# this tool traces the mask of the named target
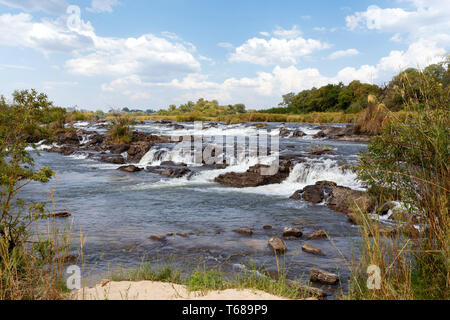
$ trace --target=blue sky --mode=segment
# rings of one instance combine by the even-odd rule
[[[281,95],[341,81],[347,83],[355,79],[365,82],[381,84],[406,67],[422,67],[442,60],[450,48],[450,1],[432,0],[365,1],[297,1],[247,0],[243,1],[179,0],[152,1],[144,0],[47,0],[0,0],[0,93],[8,97],[14,89],[35,88],[46,93],[58,105],[92,110],[128,107],[144,109],[157,109],[199,98],[215,99],[224,104],[245,103],[247,108],[260,109],[275,106],[281,101]]]

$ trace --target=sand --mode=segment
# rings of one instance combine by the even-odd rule
[[[174,300],[284,300],[285,298],[276,296],[260,291],[247,289],[243,290],[229,289],[221,291],[197,292],[189,292],[185,286],[176,284],[150,281],[142,281],[136,282],[123,281],[119,282],[110,282],[96,285],[94,288],[85,288],[77,291],[74,299],[83,300]]]

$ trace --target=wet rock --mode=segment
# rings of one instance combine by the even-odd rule
[[[139,162],[142,158],[150,149],[152,145],[153,144],[147,141],[137,141],[139,142],[134,142],[132,143],[127,151],[128,155],[128,160],[131,162]]]
[[[188,235],[184,233],[176,233],[177,236],[184,238],[188,238]]]
[[[327,148],[321,148],[323,149],[314,150],[307,153],[310,155],[316,155],[331,154],[335,154],[331,149]]]
[[[108,150],[113,154],[121,154],[127,151],[130,147],[130,145],[129,144],[125,144],[121,143],[119,144],[114,144],[108,145]]]
[[[127,172],[137,172],[142,171],[142,169],[133,165],[129,165],[127,166],[123,166],[118,168],[117,170],[119,170]]]
[[[257,128],[261,128],[266,127],[269,125],[266,123],[255,123],[257,124],[255,124],[251,125]]]
[[[59,213],[49,214],[49,217],[60,218],[64,218],[72,216],[72,214],[68,212],[57,212]]]
[[[285,128],[281,128],[283,129],[280,129],[280,131],[279,135],[282,137],[286,137],[290,135],[291,131]]]
[[[279,166],[278,172],[273,175],[261,175],[261,168],[269,168],[269,166],[259,164],[249,168],[246,173],[238,173],[232,172],[223,174],[216,177],[214,181],[220,184],[228,186],[237,188],[254,187],[271,184],[278,184],[285,180],[289,175],[292,165],[291,161],[282,161]]]
[[[183,163],[176,163],[172,161],[164,161],[159,165],[163,166],[167,166],[182,167],[187,167],[187,164]]]
[[[94,135],[90,137],[89,141],[83,146],[88,147],[90,147],[98,145],[103,143],[105,138],[103,135],[96,133]]]
[[[69,129],[59,129],[55,131],[54,135],[54,139],[58,145],[76,145],[78,146],[80,144],[80,140],[75,130]]]
[[[160,166],[156,166],[154,167],[147,167],[147,171],[151,173],[158,174],[166,177],[173,178],[179,178],[192,174],[191,170],[185,167],[174,167]]]
[[[167,233],[168,238],[169,237],[173,237],[174,235],[174,233]]]
[[[295,130],[293,133],[293,137],[302,137],[306,135],[303,131],[299,130]]]
[[[100,159],[101,161],[110,163],[115,164],[125,164],[125,160],[122,156],[118,155],[102,155]]]
[[[325,284],[333,285],[338,283],[339,281],[339,276],[335,274],[322,270],[318,269],[310,269],[310,281],[315,282],[319,282]]]
[[[73,146],[67,145],[68,146],[58,147],[53,147],[47,150],[48,152],[52,152],[59,153],[65,156],[67,156],[71,155],[77,151],[79,149]]]
[[[310,253],[315,255],[324,256],[326,255],[318,248],[312,245],[308,244],[304,244],[302,247],[302,250],[305,252]]]
[[[263,229],[266,230],[271,230],[272,228],[272,226],[270,225],[267,225],[263,226]]]
[[[283,237],[289,237],[300,238],[302,235],[303,234],[302,231],[297,228],[291,227],[285,227],[283,231]]]
[[[344,127],[323,126],[321,127],[322,131],[321,131],[315,135],[314,134],[314,138],[327,138],[331,140],[345,141],[362,142],[367,142],[371,138],[366,135],[359,135],[354,129],[354,125],[348,125]]]
[[[307,240],[318,239],[327,238],[327,233],[323,230],[318,230],[309,235],[306,239]]]
[[[151,240],[158,241],[163,241],[167,238],[163,235],[151,235],[150,238]]]
[[[315,185],[307,186],[303,189],[297,191],[289,198],[293,200],[304,200],[315,204],[327,201],[328,208],[344,214],[349,217],[350,222],[358,224],[360,222],[357,216],[353,211],[354,207],[360,208],[363,212],[372,212],[375,205],[375,200],[366,193],[365,191],[353,190],[347,187],[337,186],[334,182],[324,181],[319,181]]]
[[[233,232],[245,235],[252,235],[253,233],[253,231],[249,228],[237,228],[239,229],[234,229]]]
[[[172,121],[166,120],[159,120],[154,122],[156,124],[172,124]]]
[[[269,239],[268,244],[269,246],[274,252],[279,253],[285,253],[287,250],[287,248],[283,240],[277,237],[273,237]]]

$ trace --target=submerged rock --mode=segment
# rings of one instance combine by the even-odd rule
[[[101,161],[110,163],[115,164],[125,164],[125,159],[120,155],[102,155],[100,159]]]
[[[49,217],[60,218],[64,218],[72,216],[72,214],[68,212],[57,212],[59,213],[50,214]]]
[[[310,269],[310,281],[315,282],[320,282],[320,283],[333,285],[338,283],[339,281],[339,276],[335,274],[319,269]]]
[[[163,235],[151,235],[150,238],[152,240],[159,241],[163,241],[167,238]]]
[[[253,233],[253,231],[249,228],[237,228],[239,229],[234,229],[233,232],[245,235],[252,235]]]

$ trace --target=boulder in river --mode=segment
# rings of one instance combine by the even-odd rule
[[[64,218],[72,216],[72,214],[68,212],[59,212],[57,213],[52,214],[48,215],[51,217],[58,218]]]
[[[54,139],[58,145],[77,145],[77,147],[80,143],[80,140],[75,130],[69,129],[59,129],[54,132]]]
[[[314,269],[310,269],[310,281],[315,282],[332,285],[337,284],[339,281],[339,276],[335,274],[319,269],[312,268]]]
[[[280,253],[282,254],[286,252],[287,251],[287,247],[282,239],[281,239],[277,237],[273,237],[269,239],[268,244],[271,249],[276,253]]]
[[[291,227],[285,227],[283,231],[283,237],[291,237],[300,238],[302,235],[303,234],[301,230],[297,228]]]
[[[110,163],[115,164],[125,164],[125,159],[120,155],[103,155],[100,159],[101,161]]]
[[[133,165],[129,165],[127,166],[123,166],[118,168],[118,170],[124,171],[127,172],[138,172],[142,170],[142,169]]]
[[[154,234],[156,235],[151,235],[150,238],[151,240],[158,241],[163,241],[167,238],[163,235],[158,235]]]
[[[269,166],[260,164],[250,167],[247,172],[241,173],[230,172],[217,176],[214,181],[220,184],[228,186],[237,188],[254,187],[265,185],[274,184],[278,184],[285,180],[289,175],[292,164],[290,161],[281,161],[277,173],[273,175],[261,175],[261,168],[269,168]]]
[[[305,252],[310,253],[315,255],[324,256],[326,255],[318,248],[310,244],[305,244],[302,246],[302,250]]]
[[[323,230],[318,230],[309,235],[306,239],[306,240],[310,240],[317,239],[327,238],[327,233]]]

